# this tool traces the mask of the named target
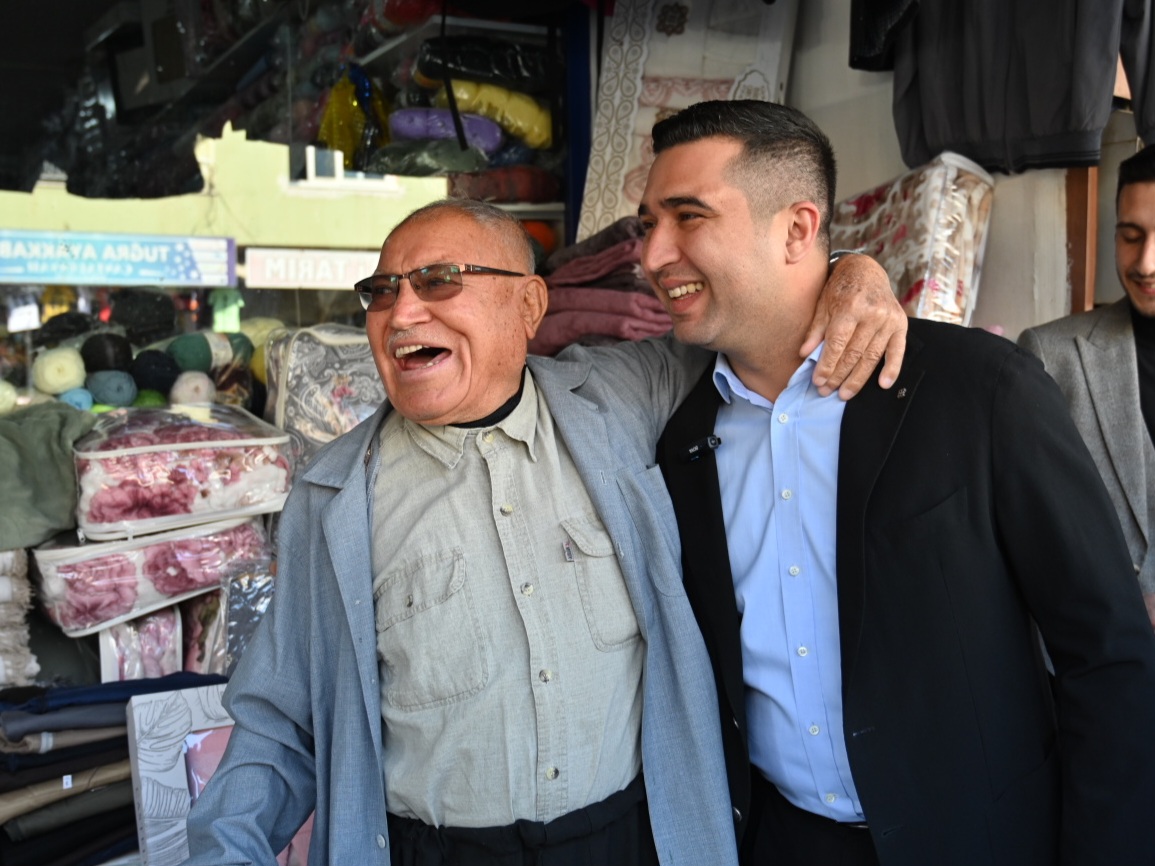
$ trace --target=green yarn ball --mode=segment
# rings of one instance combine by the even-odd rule
[[[161,407],[167,405],[167,401],[165,395],[158,391],[150,389],[144,389],[139,391],[136,398],[132,404],[135,407]]]

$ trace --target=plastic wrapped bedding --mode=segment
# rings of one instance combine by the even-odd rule
[[[860,249],[873,257],[886,269],[902,305],[910,316],[968,325],[974,310],[993,197],[993,178],[977,164],[957,154],[946,151],[930,162],[870,191],[837,203],[830,228],[832,249]]]
[[[220,587],[231,562],[238,560],[265,560],[272,554],[259,521],[239,519],[203,525],[120,541],[63,546],[52,541],[33,550],[40,574],[40,598],[49,617],[68,635],[76,638]]]
[[[291,472],[287,435],[238,407],[215,404],[207,405],[175,405],[162,409],[125,408],[102,414],[95,427],[74,445],[79,493],[77,524],[84,538],[100,540],[123,538],[206,522],[280,510],[289,489]]]

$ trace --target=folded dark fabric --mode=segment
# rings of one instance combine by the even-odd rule
[[[99,741],[69,747],[45,753],[25,754],[0,754],[0,772],[15,773],[27,768],[44,766],[76,760],[92,754],[106,753],[116,749],[127,748],[127,735],[123,734]]]
[[[77,772],[71,775],[66,786],[58,779],[42,782],[0,795],[0,823],[35,810],[52,803],[75,796],[89,790],[131,778],[131,767],[128,758],[115,763]]]
[[[134,695],[184,689],[227,682],[227,678],[221,675],[178,672],[161,677],[112,682],[90,685],[47,689],[41,693],[16,703],[0,702],[0,711],[14,710],[37,713],[68,706],[104,703],[120,700],[126,702]],[[1,698],[9,692],[0,693]]]
[[[95,854],[101,853],[129,839],[136,841],[135,806],[129,805],[76,822],[69,827],[67,832],[49,833],[19,842],[10,841],[5,834],[0,833],[0,862],[7,866],[77,866],[85,862],[105,862],[87,860]],[[130,847],[124,851],[135,850]]]
[[[80,852],[82,859],[73,859],[69,861],[56,861],[45,866],[102,866],[131,853],[139,851],[139,843],[135,827],[121,829],[114,837],[111,833],[107,839],[97,840],[85,848],[92,853]],[[104,847],[99,847],[97,843],[106,843]]]
[[[33,713],[15,710],[0,712],[0,728],[9,741],[18,740],[32,733],[52,732],[74,729],[120,727],[126,724],[127,701],[115,701],[108,703],[64,707],[40,713]]]
[[[568,262],[580,257],[593,255],[618,243],[634,238],[641,238],[643,233],[638,217],[630,216],[622,218],[587,238],[574,244],[558,249],[547,258],[542,270],[546,274],[550,274]]]
[[[127,737],[121,737],[114,747],[82,756],[39,766],[29,767],[12,772],[0,773],[0,794],[10,792],[53,779],[59,779],[68,775],[123,760],[129,756]]]
[[[641,239],[628,239],[591,256],[579,257],[558,268],[546,277],[546,282],[550,287],[561,286],[585,286],[596,285],[602,277],[625,270],[632,274],[640,260],[642,243]]]
[[[603,335],[615,337],[621,340],[639,340],[663,334],[670,330],[671,324],[660,325],[649,321],[614,314],[583,311],[565,311],[545,316],[534,339],[530,341],[529,347],[531,354],[550,355],[588,335]]]
[[[82,729],[69,729],[58,731],[46,731],[31,733],[10,742],[0,730],[0,753],[17,754],[40,754],[126,735],[127,726],[111,726],[113,727]]]
[[[131,780],[126,780],[88,791],[77,796],[56,802],[12,819],[3,825],[3,829],[8,838],[15,842],[23,841],[56,829],[65,828],[87,818],[108,813],[124,806],[133,804],[133,784]]]

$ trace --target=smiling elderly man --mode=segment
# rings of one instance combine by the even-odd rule
[[[439,202],[413,213],[388,236],[376,273],[356,286],[367,308],[367,333],[389,398],[377,414],[321,452],[295,484],[281,522],[277,597],[228,687],[226,706],[237,723],[226,756],[189,818],[190,864],[269,864],[312,810],[316,810],[310,864],[664,864],[725,866],[737,862],[711,666],[682,586],[674,515],[653,455],[662,426],[703,369],[706,354],[659,340],[569,351],[557,360],[527,357],[527,345],[546,310],[547,294],[520,223],[489,204]],[[862,294],[870,316],[858,346],[905,326],[883,278]]]

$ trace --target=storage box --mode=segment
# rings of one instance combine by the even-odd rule
[[[968,325],[974,310],[993,197],[993,178],[974,161],[947,151],[934,160],[868,192],[846,199],[835,206],[830,230],[832,249],[860,249],[877,260],[887,271],[901,303],[909,316]]]
[[[79,637],[219,587],[231,563],[242,560],[266,560],[272,554],[259,520],[236,519],[113,542],[64,545],[51,541],[33,551],[40,574],[40,597],[49,617],[70,636]]]
[[[283,506],[290,484],[289,436],[238,407],[216,404],[176,405],[165,408],[124,408],[103,414],[93,429],[74,444],[79,492],[77,523],[83,538],[101,540],[124,538],[223,519],[277,511]]]
[[[385,399],[384,387],[378,374],[366,334],[362,329],[336,324],[322,324],[313,327],[281,330],[271,334],[266,344],[266,365],[268,389],[265,417],[291,437],[291,453],[297,469],[303,468],[318,450],[371,415]]]

